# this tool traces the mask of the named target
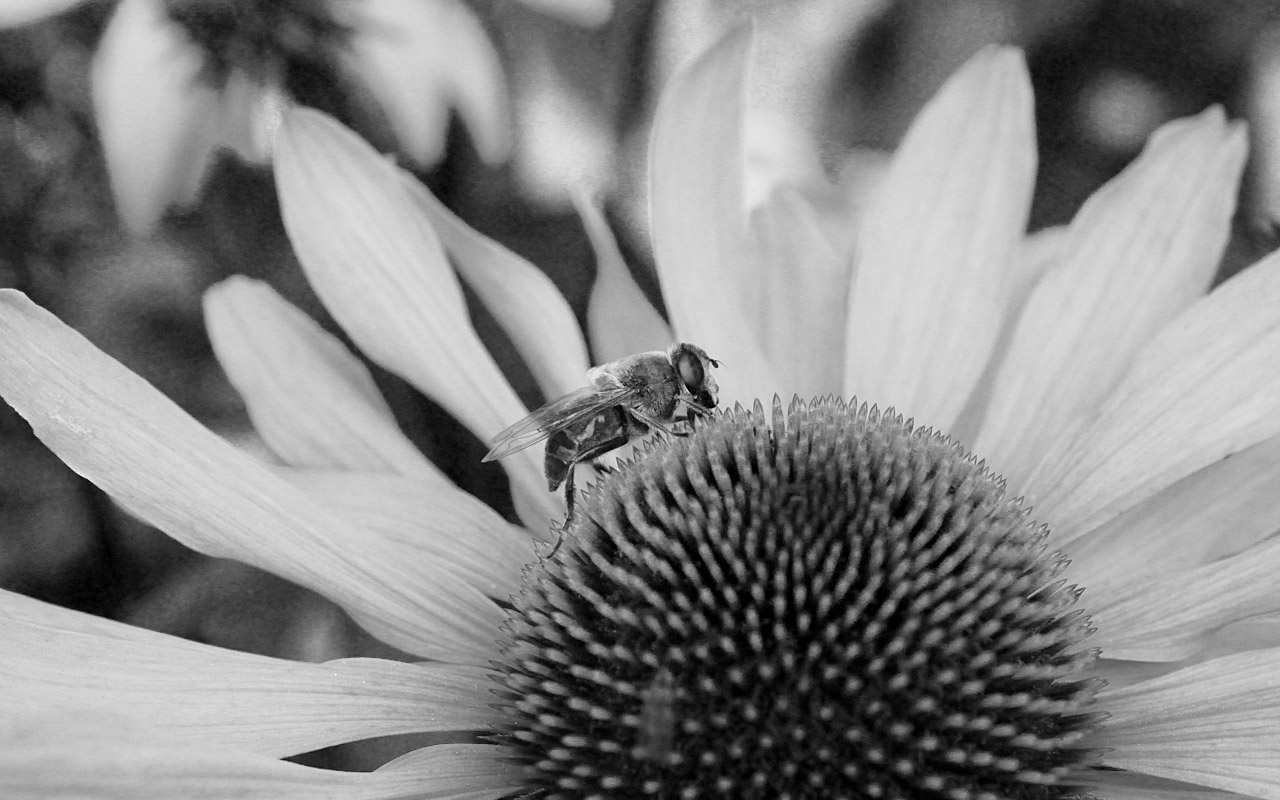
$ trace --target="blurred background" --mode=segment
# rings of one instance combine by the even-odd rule
[[[854,193],[868,189],[915,113],[952,71],[985,44],[1004,41],[1025,49],[1035,87],[1040,157],[1032,229],[1067,222],[1086,197],[1133,158],[1158,125],[1218,103],[1250,124],[1251,158],[1221,279],[1273,248],[1280,205],[1280,4],[1259,0],[533,0],[7,0],[0,12],[0,285],[22,289],[225,437],[254,447],[246,412],[214,361],[201,319],[201,294],[210,284],[236,273],[262,278],[341,336],[304,281],[281,227],[269,165],[271,122],[284,102],[301,102],[330,112],[412,170],[466,221],[544,269],[584,320],[596,261],[571,197],[575,190],[597,197],[641,288],[661,308],[645,232],[645,142],[656,99],[668,76],[736,20],[753,15],[757,26],[748,143],[761,168],[813,173],[814,183]],[[0,405],[0,586],[73,608],[221,646],[295,659],[395,654],[360,631],[330,602],[248,566],[200,556],[128,517],[41,447],[15,412]],[[427,399],[370,364],[405,431],[462,487],[510,514],[502,471],[479,462],[486,448]],[[471,302],[475,326],[528,404],[543,401],[507,340],[479,304]],[[312,763],[353,768],[376,765],[404,742],[371,742],[306,758]]]

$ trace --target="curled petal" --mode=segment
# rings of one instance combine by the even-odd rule
[[[159,0],[122,0],[109,22],[95,55],[92,71],[92,86],[95,115],[119,216],[126,227],[143,234],[154,227],[169,207],[194,202],[208,167],[216,141],[218,94],[199,80],[204,57],[177,24],[169,20]]]

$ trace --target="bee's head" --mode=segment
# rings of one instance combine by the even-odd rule
[[[709,373],[710,367],[719,367],[719,362],[709,357],[705,351],[694,345],[686,343],[676,343],[669,351],[669,359],[685,388],[698,404],[708,409],[715,408],[718,402],[718,387],[714,379]]]

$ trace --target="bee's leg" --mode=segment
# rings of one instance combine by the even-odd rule
[[[575,464],[570,463],[565,477],[564,486],[564,490],[566,506],[566,514],[564,524],[565,529],[569,525],[573,518],[574,508],[574,468]]]
[[[650,430],[656,431],[662,433],[672,436],[677,436],[682,435],[672,427],[665,423],[651,416],[632,408],[628,408],[627,413],[634,417],[632,424],[634,424],[634,420],[638,420],[640,425],[637,429],[637,434],[642,434]]]
[[[560,548],[563,542],[565,533],[565,525],[552,522],[549,527],[555,534],[555,540],[544,553],[543,549],[549,546],[539,540],[534,540],[534,552],[541,562],[553,557]]]
[[[698,400],[680,396],[677,400],[684,405],[686,412],[685,416],[678,419],[677,422],[683,422],[689,429],[676,435],[690,435],[695,428],[696,422],[700,419],[706,419],[712,416],[711,411]]]
[[[540,557],[544,560],[552,558],[558,551],[563,543],[565,531],[565,526],[561,525],[557,529],[556,539],[550,550],[546,554]]]
[[[556,531],[556,539],[549,551],[544,554],[538,554],[541,560],[550,559],[557,553],[563,543],[565,533],[571,521],[574,510],[574,467],[576,462],[569,462],[564,464],[563,482],[565,494],[566,508],[566,515],[564,521],[557,526],[552,522],[552,526]]]

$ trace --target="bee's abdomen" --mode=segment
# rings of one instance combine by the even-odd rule
[[[548,491],[554,492],[563,484],[569,470],[577,457],[579,448],[578,444],[571,435],[562,430],[554,433],[548,438],[545,451],[544,470],[548,485]]]

